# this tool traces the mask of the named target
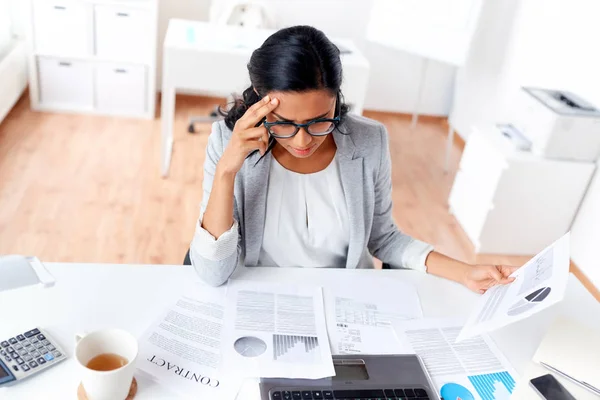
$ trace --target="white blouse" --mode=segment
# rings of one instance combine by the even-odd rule
[[[262,246],[258,264],[262,266],[297,267],[345,267],[349,240],[349,219],[336,156],[325,169],[315,173],[303,174],[286,170],[273,156],[268,184],[265,222]]]
[[[300,174],[287,170],[272,157],[272,167],[269,175],[265,221],[262,244],[258,265],[286,267],[290,266],[303,267],[345,267],[350,235],[349,217],[336,155],[328,167],[321,171],[311,174]],[[203,257],[210,260],[223,260],[238,250],[238,221],[234,220],[232,227],[217,239],[201,226],[202,214],[196,225],[196,237],[192,244],[195,251]],[[424,271],[426,257],[433,248],[425,243],[417,241],[405,251],[403,267]],[[357,268],[373,268],[373,258],[365,247]]]

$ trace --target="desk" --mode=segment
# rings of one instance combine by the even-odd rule
[[[193,268],[184,266],[152,266],[45,263],[58,282],[53,288],[45,289],[34,287],[0,293],[0,307],[1,313],[0,336],[5,337],[38,326],[44,328],[62,345],[70,359],[30,380],[8,388],[0,389],[0,399],[22,400],[37,399],[76,399],[76,388],[79,382],[77,366],[73,358],[74,333],[110,327],[120,327],[139,337],[156,318],[159,313],[181,293],[182,287],[198,280]],[[471,305],[477,295],[454,283],[415,271],[375,270],[252,268],[238,268],[234,277],[258,280],[320,285],[334,278],[341,285],[347,280],[358,280],[362,277],[376,275],[411,283],[417,286],[425,317],[466,316],[471,309]],[[535,351],[546,329],[558,311],[572,315],[583,314],[582,310],[589,310],[599,305],[575,277],[571,276],[565,301],[528,319],[495,332],[492,337],[519,373],[523,373]],[[135,400],[154,399],[174,399],[174,395],[138,373],[139,390]],[[256,380],[247,380],[237,397],[242,400],[259,400]]]
[[[250,85],[248,71],[246,66],[254,49],[258,48],[274,31],[263,29],[252,29],[233,26],[211,24],[204,22],[170,19],[164,43],[162,81],[161,116],[162,120],[161,153],[161,175],[168,176],[173,142],[173,124],[175,108],[175,95],[177,91],[185,92],[202,93],[226,97],[234,93],[239,94]],[[344,74],[342,89],[346,102],[352,106],[353,112],[362,114],[370,67],[368,61],[360,52],[352,41],[333,39],[334,42],[351,51],[341,56]]]

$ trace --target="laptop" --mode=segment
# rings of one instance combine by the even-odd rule
[[[421,359],[416,355],[337,355],[332,357],[336,373],[335,377],[312,380],[302,379],[264,378],[260,380],[261,400],[353,400],[357,399],[364,400],[437,400],[436,391]]]

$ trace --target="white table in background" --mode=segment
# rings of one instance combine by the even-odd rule
[[[181,294],[183,287],[198,279],[192,267],[176,266],[144,266],[128,265],[47,263],[46,265],[58,282],[53,288],[31,287],[0,293],[0,337],[5,338],[38,326],[47,330],[66,351],[69,359],[31,379],[0,390],[0,399],[20,400],[41,399],[76,399],[76,389],[79,383],[79,374],[73,357],[74,333],[118,326],[137,336],[141,335],[163,310]],[[415,271],[278,268],[239,268],[234,276],[247,279],[327,286],[333,281],[343,284],[345,280],[358,280],[366,276],[380,276],[416,285],[425,317],[466,317],[477,295],[454,283]],[[565,301],[528,319],[495,332],[492,337],[518,372],[522,374],[534,353],[546,329],[559,312],[587,319],[591,313],[597,313],[600,306],[573,275],[571,275]],[[138,373],[138,393],[135,400],[154,399],[174,399],[175,395]],[[247,380],[237,399],[259,400],[258,388],[255,380]],[[402,294],[398,292],[398,302],[402,302]]]
[[[274,31],[263,29],[249,29],[236,26],[220,25],[204,22],[175,19],[170,19],[164,43],[162,79],[161,116],[162,120],[161,153],[161,175],[168,176],[173,142],[173,126],[175,110],[175,92],[200,93],[226,97],[234,93],[241,94],[250,84],[248,75],[247,64],[253,51],[261,45]],[[333,39],[335,43],[351,51],[341,56],[344,76],[342,88],[346,103],[351,104],[354,113],[362,114],[370,67],[368,62],[352,41]]]

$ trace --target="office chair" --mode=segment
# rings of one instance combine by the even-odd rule
[[[192,265],[190,257],[190,251],[189,248],[185,255],[183,262],[183,265]]]

